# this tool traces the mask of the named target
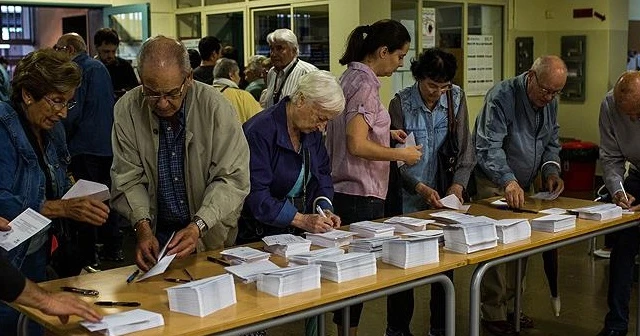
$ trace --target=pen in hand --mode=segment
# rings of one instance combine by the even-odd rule
[[[628,197],[623,185],[622,181],[620,181],[620,186],[624,195],[626,201],[628,204],[629,200]]]
[[[316,212],[321,216],[324,218],[328,218],[327,217],[325,213],[322,208],[318,205],[316,207]]]

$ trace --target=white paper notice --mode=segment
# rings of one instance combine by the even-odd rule
[[[28,208],[10,222],[11,231],[0,232],[0,246],[6,250],[9,251],[27,240],[47,226],[52,221],[37,212],[29,208]]]
[[[445,207],[456,210],[461,210],[467,212],[470,207],[470,205],[463,205],[460,201],[456,195],[452,194],[440,199],[440,201]]]
[[[413,132],[411,132],[405,139],[405,143],[400,143],[396,145],[396,148],[404,148],[412,146],[416,146],[415,136]],[[404,161],[397,161],[397,166],[400,167],[404,165],[405,164]]]
[[[106,185],[99,183],[94,182],[80,179],[72,186],[62,198],[63,199],[67,199],[87,196],[102,202],[110,199],[110,194],[109,189]]]
[[[168,246],[175,234],[175,231],[167,241],[163,248],[160,252],[158,256],[159,260],[152,268],[139,278],[136,282],[138,282],[153,276],[164,273],[176,255],[174,254],[167,256],[165,256]]]

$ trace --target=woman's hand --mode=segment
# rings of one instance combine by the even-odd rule
[[[416,187],[416,192],[423,197],[424,201],[432,208],[442,208],[443,205],[440,201],[440,197],[437,191],[431,188],[423,183],[419,183]]]
[[[421,148],[422,150],[422,145],[419,145],[415,146],[411,146],[404,148],[400,149],[404,151],[404,158],[402,161],[409,165],[413,165],[417,163],[420,159],[422,155]]]
[[[332,230],[334,226],[334,222],[328,217],[324,217],[318,214],[306,214],[296,213],[296,214],[291,224],[292,225],[301,229],[307,232],[316,233],[323,233]]]
[[[407,136],[406,132],[405,132],[402,130],[390,130],[390,134],[392,139],[400,143],[405,143],[405,140]]]
[[[104,203],[88,197],[78,197],[64,200],[49,200],[45,201],[43,208],[41,212],[44,216],[51,218],[67,218],[81,222],[88,223],[93,225],[100,226],[106,222],[110,211],[109,207]]]

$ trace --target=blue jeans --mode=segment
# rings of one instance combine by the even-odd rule
[[[608,301],[609,311],[605,318],[605,329],[622,331],[628,329],[629,315],[629,303],[633,281],[635,265],[635,257],[638,253],[640,241],[640,234],[637,227],[633,227],[616,233],[615,239],[611,253],[610,266],[608,296]],[[624,184],[625,190],[632,195],[637,198],[634,205],[638,204],[640,197],[640,174],[631,168],[629,176],[625,179]]]

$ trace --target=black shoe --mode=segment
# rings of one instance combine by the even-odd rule
[[[482,320],[482,324],[485,329],[491,333],[496,336],[516,336],[520,334],[514,329],[512,324],[506,321],[490,321]]]
[[[530,329],[534,328],[534,321],[528,316],[523,313],[520,313],[520,328],[523,329]],[[508,313],[507,316],[507,321],[513,325],[515,326],[515,324],[514,313]]]
[[[604,329],[597,334],[597,336],[624,336],[627,334],[627,330],[623,330],[621,331],[617,330],[613,330],[604,328]]]

